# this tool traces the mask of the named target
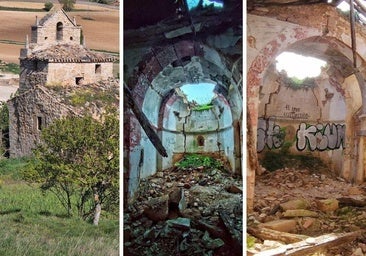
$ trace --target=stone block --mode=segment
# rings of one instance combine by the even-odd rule
[[[144,214],[150,219],[154,221],[162,221],[166,219],[168,215],[169,209],[169,197],[170,196],[166,195],[161,197],[155,198],[153,198],[147,202],[147,206],[144,210]]]
[[[308,201],[304,199],[294,199],[296,200],[291,200],[287,202],[280,204],[281,208],[285,211],[290,210],[301,209],[305,209],[309,208],[310,205]]]
[[[286,217],[317,217],[318,215],[317,213],[309,210],[301,209],[296,209],[292,210],[288,210],[283,213],[283,216]]]
[[[320,200],[316,201],[317,207],[320,211],[324,212],[328,212],[337,210],[339,208],[339,204],[338,200],[334,199],[326,199],[324,200]]]
[[[276,220],[265,223],[260,224],[259,226],[267,228],[278,231],[284,232],[288,232],[290,233],[295,231],[296,229],[296,221],[292,219],[288,220]]]

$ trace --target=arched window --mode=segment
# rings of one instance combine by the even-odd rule
[[[63,40],[63,26],[62,22],[58,22],[56,28],[56,40],[60,41]]]

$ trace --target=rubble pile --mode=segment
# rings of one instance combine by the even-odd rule
[[[347,182],[343,179],[327,173],[318,173],[307,170],[301,170],[290,168],[284,168],[273,172],[265,171],[262,175],[256,176],[254,213],[247,215],[247,233],[249,244],[247,250],[248,255],[258,254],[263,251],[280,249],[286,251],[287,255],[291,255],[288,250],[295,242],[299,243],[312,240],[312,244],[320,247],[323,255],[366,255],[366,238],[365,234],[366,226],[366,188],[365,184],[357,185]],[[335,238],[336,243],[319,242],[326,236]],[[283,245],[288,245],[286,250]],[[311,255],[303,253],[301,255]]]
[[[224,170],[213,168],[207,168],[202,166],[197,168],[188,168],[174,167],[157,173],[153,176],[141,180],[137,197],[133,204],[125,207],[124,218],[124,255],[210,255],[242,255],[242,204],[243,198],[241,177],[236,178]]]

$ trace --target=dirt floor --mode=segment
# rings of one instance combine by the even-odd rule
[[[124,255],[157,255],[161,256],[182,255],[196,256],[209,255],[243,255],[242,232],[243,223],[242,218],[243,214],[242,205],[243,196],[242,191],[242,180],[233,176],[223,169],[208,169],[203,167],[192,169],[171,168],[141,181],[137,198],[134,203],[124,208],[124,232],[123,241]]]
[[[74,5],[76,9],[82,9],[88,11],[75,11],[68,13],[71,17],[75,17],[77,24],[82,26],[87,48],[115,52],[119,52],[119,8],[108,8],[98,5],[91,5],[82,3]],[[19,53],[25,41],[26,35],[30,36],[31,31],[31,27],[35,22],[37,15],[40,19],[48,13],[44,11],[40,12],[12,11],[0,11],[0,24],[3,24],[0,28],[0,60],[8,62],[19,63]],[[0,1],[0,7],[42,8],[45,6],[43,1],[36,2]]]
[[[366,222],[366,184],[356,185],[345,181],[345,180],[325,171],[319,172],[315,170],[284,168],[273,172],[265,171],[263,174],[256,177],[255,192],[255,198],[254,213],[247,216],[248,232],[252,228],[256,229],[267,226],[274,221],[283,220],[294,220],[292,227],[288,226],[285,228],[287,232],[312,238],[331,233],[342,234],[359,231],[359,235],[344,244],[340,242],[332,246],[328,246],[315,255],[325,255],[329,256],[342,255],[350,255],[355,256],[366,255],[366,238],[365,234]],[[261,238],[250,232],[254,236],[249,236],[248,241],[252,241],[256,237],[255,244],[251,243],[247,251],[249,255],[280,247],[285,242],[278,243]],[[298,209],[299,216],[290,217],[291,209]],[[307,203],[299,206],[299,201]],[[265,255],[278,255],[276,254],[262,254]],[[296,254],[299,255],[308,255],[306,254]],[[293,208],[288,206],[292,204]]]

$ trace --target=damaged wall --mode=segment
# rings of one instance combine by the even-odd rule
[[[125,127],[125,164],[125,173],[129,196],[132,196],[137,188],[140,179],[154,174],[158,170],[170,167],[174,161],[173,157],[175,153],[188,152],[218,152],[229,159],[233,171],[240,173],[240,166],[236,163],[241,160],[240,149],[235,155],[234,140],[239,140],[242,132],[233,133],[233,123],[241,119],[242,113],[241,80],[240,70],[233,65],[224,55],[204,44],[185,40],[162,47],[158,47],[149,49],[145,48],[143,52],[149,52],[145,55],[139,57],[145,60],[138,63],[138,67],[134,69],[128,83],[138,103],[150,122],[155,128],[168,152],[168,158],[162,158],[158,153],[130,111],[125,109],[125,117],[127,121]],[[191,114],[191,120],[185,124],[183,121],[190,111],[181,111],[185,108],[179,100],[173,96],[175,89],[187,83],[209,82],[216,84],[220,95],[215,101],[213,111]],[[125,69],[130,72],[129,65],[135,65],[138,52],[134,49],[130,49],[124,56],[134,56],[132,60],[127,59]],[[209,119],[214,118],[210,122],[214,123],[210,129],[192,124],[201,118]],[[205,146],[196,149],[192,148],[199,135],[204,135]],[[169,123],[176,118],[174,111],[180,112],[181,120],[174,124]],[[186,137],[182,134],[184,123],[188,129],[187,123],[191,123],[191,130],[186,132]],[[224,114],[219,115],[222,110]]]
[[[331,67],[337,70],[331,73],[336,77],[346,78],[354,73],[349,21],[338,12],[332,5],[318,4],[315,9],[311,5],[262,8],[254,8],[248,15],[247,40],[248,44],[247,51],[247,83],[248,125],[253,127],[252,138],[248,140],[250,148],[257,147],[257,134],[259,111],[260,86],[264,84],[266,70],[280,53],[287,50],[310,56],[320,57],[326,60]],[[358,148],[363,148],[359,141],[361,137],[347,137],[347,134],[356,134],[358,130],[349,130],[357,127],[355,124],[350,125],[351,119],[357,119],[357,116],[349,116],[354,110],[346,110],[344,119],[346,128],[345,148],[342,153],[342,168],[341,175],[349,180],[354,179],[356,173],[364,173],[364,168],[357,172],[353,163],[353,167],[346,162],[356,162],[360,168],[362,162],[360,158],[363,154],[358,154]],[[361,88],[362,101],[366,98],[364,89],[364,61],[361,56],[365,56],[366,48],[366,40],[364,28],[358,25],[356,27],[357,53],[356,57],[357,65],[356,79],[352,80],[352,88],[357,87]],[[248,209],[250,209],[253,202],[253,191],[255,172],[258,168],[258,162],[250,166],[247,177],[248,185]],[[364,134],[365,124],[364,116],[366,105],[362,104],[358,112],[360,118],[358,126],[361,130],[360,134]],[[337,105],[329,101],[328,116],[323,116],[319,119],[323,122],[339,118],[330,110]],[[347,101],[341,105],[347,107],[351,104],[347,100],[347,91],[343,96]],[[325,100],[327,92],[323,91],[319,93],[321,100]],[[322,112],[326,111],[327,106],[322,106]],[[318,102],[316,106],[321,106],[322,102]],[[332,74],[329,80],[332,84]],[[345,87],[341,81],[339,85]],[[331,94],[335,92],[327,91]],[[248,152],[252,152],[249,148]]]
[[[257,152],[260,153],[269,150],[279,149],[284,146],[291,144],[290,150],[296,154],[306,154],[310,153],[323,159],[325,163],[329,163],[330,167],[338,174],[342,172],[343,162],[342,154],[346,144],[345,131],[346,105],[344,97],[345,92],[337,82],[330,83],[328,74],[326,69],[323,69],[319,77],[312,79],[308,79],[307,84],[297,85],[291,84],[286,75],[275,70],[274,64],[267,69],[263,84],[260,88],[257,139]],[[283,132],[285,137],[281,136]]]

